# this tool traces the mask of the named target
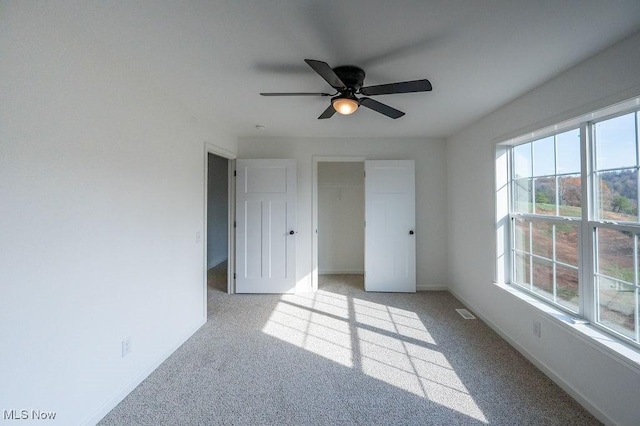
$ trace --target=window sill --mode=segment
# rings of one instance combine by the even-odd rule
[[[631,369],[640,374],[640,350],[619,340],[589,324],[574,323],[575,317],[563,311],[545,303],[507,284],[501,283],[493,283],[499,288],[509,293],[537,311],[544,313],[550,320],[554,324],[567,331],[579,339],[608,356],[609,356],[623,363]]]

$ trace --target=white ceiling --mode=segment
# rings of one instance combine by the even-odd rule
[[[358,1],[234,0],[212,1],[77,2],[58,9],[79,36],[87,38],[149,82],[195,115],[214,122],[223,132],[236,136],[383,137],[446,137],[601,50],[640,29],[640,1],[568,0],[439,0],[417,1],[364,0]],[[306,58],[322,60],[333,66],[352,64],[365,68],[367,86],[428,77],[435,89],[429,93],[377,96],[378,100],[407,113],[396,121],[362,107],[353,116],[335,116],[329,120],[316,120],[328,105],[329,98],[269,98],[258,96],[259,92],[299,91],[326,92],[332,89],[302,61]],[[258,124],[266,126],[262,131],[254,128]]]

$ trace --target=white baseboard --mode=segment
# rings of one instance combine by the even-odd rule
[[[416,291],[446,291],[448,290],[448,286],[444,285],[430,285],[420,284],[416,286]]]
[[[121,390],[117,392],[92,415],[87,420],[80,423],[80,424],[88,426],[96,425],[101,420],[157,368],[171,355],[206,323],[207,319],[203,318],[194,329],[190,331],[166,352],[158,358],[139,374],[129,383],[124,386]]]
[[[357,274],[361,275],[364,274],[364,270],[354,269],[344,269],[336,270],[333,269],[329,270],[319,270],[318,273],[320,275],[342,274]]]
[[[616,424],[612,419],[601,410],[580,392],[542,361],[522,346],[499,326],[488,319],[485,315],[474,309],[473,305],[469,303],[461,296],[451,289],[448,291],[473,312],[478,317],[484,322],[506,341],[546,375],[599,420],[607,425],[612,425]]]

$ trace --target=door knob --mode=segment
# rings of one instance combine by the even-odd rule
[[[289,233],[290,235],[294,235],[295,233],[292,229]]]
[[[409,235],[414,235],[414,231],[412,230],[410,230],[409,233]]]

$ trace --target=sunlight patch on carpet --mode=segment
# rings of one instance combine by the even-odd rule
[[[366,375],[415,395],[422,397],[483,422],[488,422],[453,367],[439,350],[436,342],[416,313],[406,310],[319,290],[316,294],[283,295],[271,314],[262,331],[267,334],[306,350],[344,366],[361,370]]]

